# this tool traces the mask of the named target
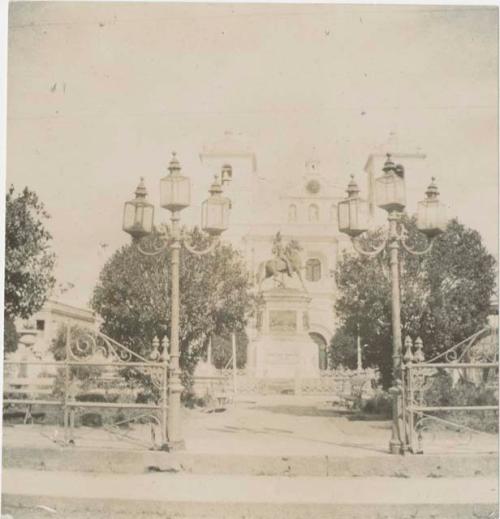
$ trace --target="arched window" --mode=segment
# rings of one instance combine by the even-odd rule
[[[312,222],[317,222],[319,219],[319,209],[317,205],[315,204],[311,204],[309,207],[309,221]]]
[[[297,208],[295,204],[291,204],[288,209],[288,221],[291,223],[293,223],[297,221]]]
[[[307,259],[306,266],[306,271],[305,275],[307,281],[314,282],[321,280],[321,264],[320,260],[315,258]]]

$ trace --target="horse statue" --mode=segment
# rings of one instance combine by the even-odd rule
[[[292,240],[284,247],[281,235],[279,231],[273,241],[273,251],[274,258],[260,263],[257,273],[256,280],[259,292],[261,289],[262,282],[268,278],[272,277],[275,283],[279,287],[284,288],[285,284],[283,280],[285,273],[291,278],[296,274],[301,283],[303,289],[307,292],[301,273],[302,269],[302,262],[299,252],[303,249],[296,240]],[[281,279],[279,276],[281,273]]]

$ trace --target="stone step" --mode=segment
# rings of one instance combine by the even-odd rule
[[[74,500],[55,498],[45,498],[38,496],[30,498],[21,498],[4,494],[2,505],[2,519],[186,519],[364,519],[498,519],[498,508],[496,504],[419,504],[395,505],[379,504],[357,505],[333,504],[311,504],[299,505],[295,504],[217,503],[156,503],[148,500],[127,502],[120,501]],[[57,510],[55,514],[50,510]]]
[[[482,454],[439,455],[433,454],[399,456],[386,454],[359,456],[335,456],[303,455],[277,456],[244,454],[208,454],[184,451],[168,453],[159,451],[112,449],[93,449],[77,447],[53,448],[3,447],[3,466],[7,469],[28,469],[54,471],[77,471],[81,472],[142,474],[148,472],[163,472],[189,474],[204,474],[266,476],[284,476],[295,477],[299,476],[334,477],[381,477],[408,478],[418,477],[436,479],[447,477],[485,477],[496,476],[498,471],[498,453]]]
[[[56,511],[58,517],[90,517],[125,518],[158,517],[232,519],[282,518],[290,519],[329,518],[348,519],[417,518],[464,519],[495,517],[498,495],[497,478],[454,478],[430,479],[364,478],[273,477],[160,474],[131,475],[33,471],[8,469],[3,472],[3,512],[22,518],[24,512],[38,510],[37,519],[47,507]]]

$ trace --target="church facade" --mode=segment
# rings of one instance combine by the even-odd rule
[[[277,232],[281,233],[284,243],[295,240],[301,245],[302,278],[310,300],[308,309],[307,330],[310,348],[317,349],[317,370],[328,369],[327,350],[336,328],[334,309],[335,297],[335,282],[334,275],[339,247],[339,239],[337,227],[337,210],[336,205],[342,194],[320,173],[319,162],[307,162],[302,178],[284,190],[277,202],[279,214],[276,222],[254,225],[242,238],[242,250],[250,271],[256,276],[262,263],[270,259],[273,241]],[[259,357],[254,347],[254,343],[258,344],[259,332],[254,325],[250,332],[250,341],[248,353],[248,367],[259,372],[263,371],[258,361]],[[298,276],[286,277],[284,281],[288,287],[301,290],[301,283]],[[266,279],[261,286],[262,290],[271,289],[274,284],[273,279]]]
[[[257,291],[257,276],[262,263],[272,258],[273,241],[279,231],[285,244],[295,239],[301,246],[302,279],[309,299],[306,324],[300,323],[300,330],[306,332],[307,348],[311,348],[317,373],[328,368],[327,350],[336,328],[334,308],[336,294],[334,274],[339,253],[349,241],[339,233],[337,223],[337,202],[345,196],[343,189],[333,183],[321,170],[320,163],[316,161],[309,161],[304,164],[301,175],[289,180],[289,185],[271,185],[267,179],[259,174],[255,155],[247,148],[233,145],[206,147],[200,155],[203,164],[212,174],[220,170],[225,163],[232,166],[232,180],[225,188],[225,192],[232,200],[231,225],[224,238],[229,239],[242,254]],[[271,372],[265,365],[266,356],[259,351],[263,343],[257,314],[248,326],[249,343],[247,353],[247,369],[262,377]],[[291,276],[284,276],[282,280],[288,288],[304,291],[298,276]],[[271,278],[262,282],[261,291],[268,291],[275,288],[276,282]]]

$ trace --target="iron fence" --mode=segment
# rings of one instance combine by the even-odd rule
[[[458,431],[463,433],[485,435],[498,434],[498,329],[486,327],[445,351],[436,355],[428,360],[424,357],[422,340],[418,339],[413,343],[410,337],[405,338],[402,377],[400,388],[403,395],[402,402],[402,409],[398,410],[401,421],[402,440],[406,451],[413,453],[423,453],[423,434],[440,428],[446,431]]]
[[[162,448],[166,445],[168,361],[167,345],[165,341],[161,352],[158,340],[153,341],[153,349],[149,359],[142,356],[102,333],[85,331],[73,336],[68,326],[64,350],[56,360],[4,360],[4,411],[21,407],[24,411],[24,423],[31,423],[38,408],[55,408],[64,430],[63,445],[73,445],[75,441],[76,418],[78,414],[93,411],[117,410],[121,413],[129,412],[129,416],[119,418],[103,428],[124,438],[123,426],[136,422],[150,423],[150,440],[147,447]]]

